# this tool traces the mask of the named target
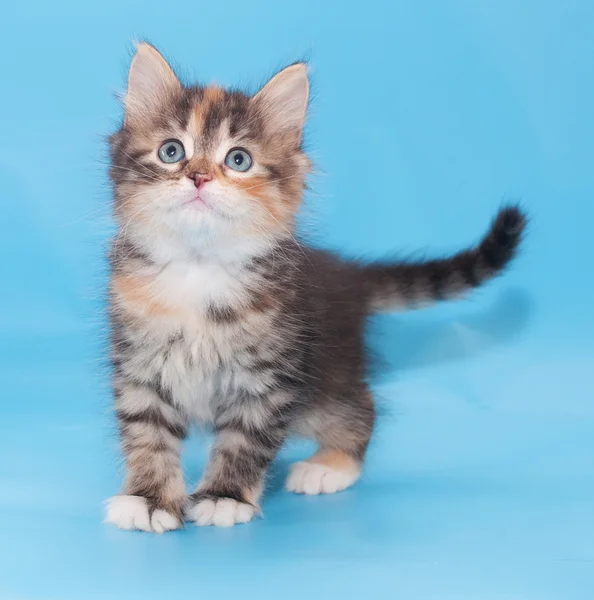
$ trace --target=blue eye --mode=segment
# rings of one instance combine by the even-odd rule
[[[158,151],[159,159],[165,163],[176,163],[183,159],[185,155],[184,147],[180,141],[174,139],[166,141],[162,144]]]
[[[243,172],[247,171],[252,165],[252,159],[249,153],[245,149],[237,148],[230,151],[227,155],[225,159],[225,164],[230,168],[236,171]]]

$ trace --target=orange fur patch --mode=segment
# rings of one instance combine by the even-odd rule
[[[203,129],[205,116],[208,112],[211,106],[222,101],[224,99],[225,93],[223,89],[217,86],[210,86],[204,89],[202,100],[194,109],[194,119],[195,129],[193,133],[197,137],[201,137]]]
[[[269,202],[270,198],[268,194],[269,190],[267,190],[268,184],[269,182],[267,178],[262,176],[257,176],[239,180],[231,180],[232,185],[240,189],[252,197],[256,198],[263,202]]]
[[[307,462],[324,465],[338,471],[349,472],[359,471],[360,467],[360,463],[350,455],[340,450],[326,449],[322,449],[307,460]]]
[[[284,199],[280,198],[270,187],[272,183],[266,177],[260,176],[256,176],[240,180],[231,180],[230,184],[238,188],[251,197],[259,201],[270,217],[271,224],[274,228],[280,226],[286,229],[291,229],[294,215],[299,203],[288,202]]]
[[[177,311],[154,298],[150,287],[150,283],[141,277],[129,274],[120,274],[113,277],[111,285],[112,292],[123,306],[134,313],[151,317],[168,317],[176,315]]]

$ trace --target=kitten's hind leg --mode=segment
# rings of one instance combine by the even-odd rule
[[[301,433],[314,438],[320,445],[320,450],[307,460],[296,463],[292,466],[285,486],[288,491],[311,495],[335,493],[353,485],[360,477],[363,460],[374,425],[375,413],[372,397],[364,383],[352,385],[350,390],[340,394],[322,397],[304,418],[299,428]]]
[[[345,489],[353,485],[359,477],[361,472],[361,461],[341,450],[327,449],[322,449],[307,460],[295,463],[292,467],[286,483],[286,489],[292,492],[313,495],[334,493]]]

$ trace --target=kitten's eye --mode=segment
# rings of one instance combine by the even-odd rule
[[[225,159],[225,164],[230,168],[237,171],[241,172],[245,172],[251,167],[252,163],[252,159],[249,153],[245,149],[237,148],[230,151],[227,155]]]
[[[158,151],[159,158],[165,163],[176,163],[183,159],[185,155],[184,147],[180,141],[173,139],[162,144]]]

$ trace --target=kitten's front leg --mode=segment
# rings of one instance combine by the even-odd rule
[[[185,490],[179,457],[181,442],[186,434],[186,423],[178,411],[154,390],[147,386],[127,382],[115,384],[115,399],[123,452],[125,457],[127,472],[123,493],[110,499],[107,506],[106,521],[123,529],[135,529],[159,533],[181,527],[183,523],[183,509],[185,501]]]
[[[196,491],[189,498],[187,516],[198,525],[230,526],[250,521],[258,510],[258,501],[262,491],[265,471],[285,439],[287,420],[291,399],[287,393],[276,392],[268,395],[246,397],[221,409],[215,420],[216,440],[206,472]]]

